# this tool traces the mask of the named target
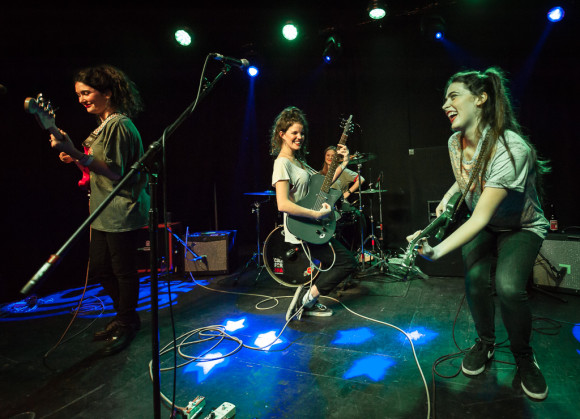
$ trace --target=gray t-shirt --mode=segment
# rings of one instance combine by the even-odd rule
[[[277,181],[289,181],[289,197],[292,202],[298,202],[307,195],[310,176],[317,172],[307,165],[299,162],[293,163],[288,159],[284,157],[278,157],[274,162],[272,177],[272,186],[275,188]],[[296,244],[301,243],[298,239],[288,231],[286,225],[287,213],[283,214],[284,223],[285,241]]]
[[[514,160],[515,164],[511,160],[503,141],[497,141],[495,152],[481,181],[484,188],[489,187],[507,189],[507,196],[502,202],[487,227],[493,231],[528,230],[545,239],[549,228],[549,222],[545,217],[539,201],[535,184],[536,180],[535,157],[531,149],[519,135],[511,131],[505,131],[505,138]],[[473,158],[469,161],[461,158],[461,150],[460,133],[455,133],[450,138],[448,144],[451,162],[455,177],[462,191],[466,189],[471,173],[480,152],[482,141],[480,140]],[[466,196],[465,201],[470,211],[474,209],[481,195],[481,189],[478,182],[473,182],[469,192]],[[481,139],[486,135],[489,127],[484,130]]]
[[[112,171],[123,177],[134,163],[143,155],[144,151],[140,135],[134,124],[127,116],[119,114],[108,121],[97,134],[93,133],[84,143],[89,149],[89,153],[97,159],[104,161]],[[147,175],[143,173],[136,173],[132,177],[92,223],[92,228],[100,231],[111,232],[124,232],[138,229],[147,225],[149,206],[149,197],[147,183]],[[90,176],[90,209],[91,213],[97,208],[117,185],[120,180],[112,180],[105,176],[91,171]]]
[[[341,173],[337,180],[333,183],[332,187],[341,190],[342,193],[345,193],[349,188],[351,184],[356,182],[358,175],[358,173],[352,170],[345,168]]]

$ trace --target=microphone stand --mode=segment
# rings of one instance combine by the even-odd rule
[[[24,295],[28,294],[44,277],[52,268],[56,267],[83,230],[92,223],[118,193],[118,192],[141,168],[149,172],[150,198],[149,223],[150,255],[150,270],[151,306],[152,372],[154,411],[154,419],[160,419],[161,415],[159,341],[158,310],[158,291],[157,236],[158,226],[157,191],[157,183],[159,163],[154,160],[157,154],[163,147],[165,138],[169,137],[185,120],[194,110],[198,102],[206,96],[220,79],[232,68],[226,63],[212,82],[206,84],[194,101],[185,110],[176,121],[164,130],[162,137],[150,145],[148,150],[130,169],[106,198],[81,225],[58,251],[51,256],[20,291]]]

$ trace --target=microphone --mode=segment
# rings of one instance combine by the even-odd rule
[[[246,59],[238,59],[230,57],[227,57],[218,53],[211,53],[210,56],[213,56],[215,60],[221,61],[225,64],[235,66],[243,70],[247,69],[248,68],[250,64],[248,60]]]

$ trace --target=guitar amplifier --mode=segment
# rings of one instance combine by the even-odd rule
[[[215,231],[194,233],[189,235],[186,240],[188,249],[184,249],[184,268],[185,272],[193,272],[199,275],[208,275],[225,274],[229,273],[233,266],[235,249],[236,230],[225,230],[223,231]]]
[[[536,261],[533,271],[533,281],[535,285],[553,291],[576,294],[580,293],[580,235],[569,235],[554,233],[550,233],[543,243]]]

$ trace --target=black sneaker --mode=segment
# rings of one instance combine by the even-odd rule
[[[304,285],[300,285],[296,290],[296,291],[287,310],[286,317],[286,321],[290,321],[291,319],[300,320],[303,312],[302,307],[302,299],[305,293]]]
[[[517,373],[519,376],[521,382],[521,386],[526,395],[533,399],[544,400],[548,394],[548,387],[534,355],[531,354],[527,356],[516,357]]]
[[[109,321],[105,327],[101,330],[94,333],[93,337],[93,341],[99,341],[106,340],[110,339],[119,325],[119,323],[116,317],[113,318],[113,319]]]
[[[467,375],[473,376],[481,374],[485,369],[487,362],[493,357],[495,349],[494,348],[494,344],[488,344],[483,342],[479,339],[476,339],[476,343],[466,354],[462,362],[462,371]]]
[[[318,302],[313,305],[315,306],[310,308],[304,307],[302,315],[307,316],[312,316],[325,317],[332,316],[333,312],[332,309],[329,308],[322,304]]]
[[[135,337],[137,333],[137,331],[135,327],[131,325],[122,325],[120,323],[113,333],[113,335],[107,340],[107,344],[102,348],[102,354],[106,356],[113,355],[119,352],[128,347]]]

